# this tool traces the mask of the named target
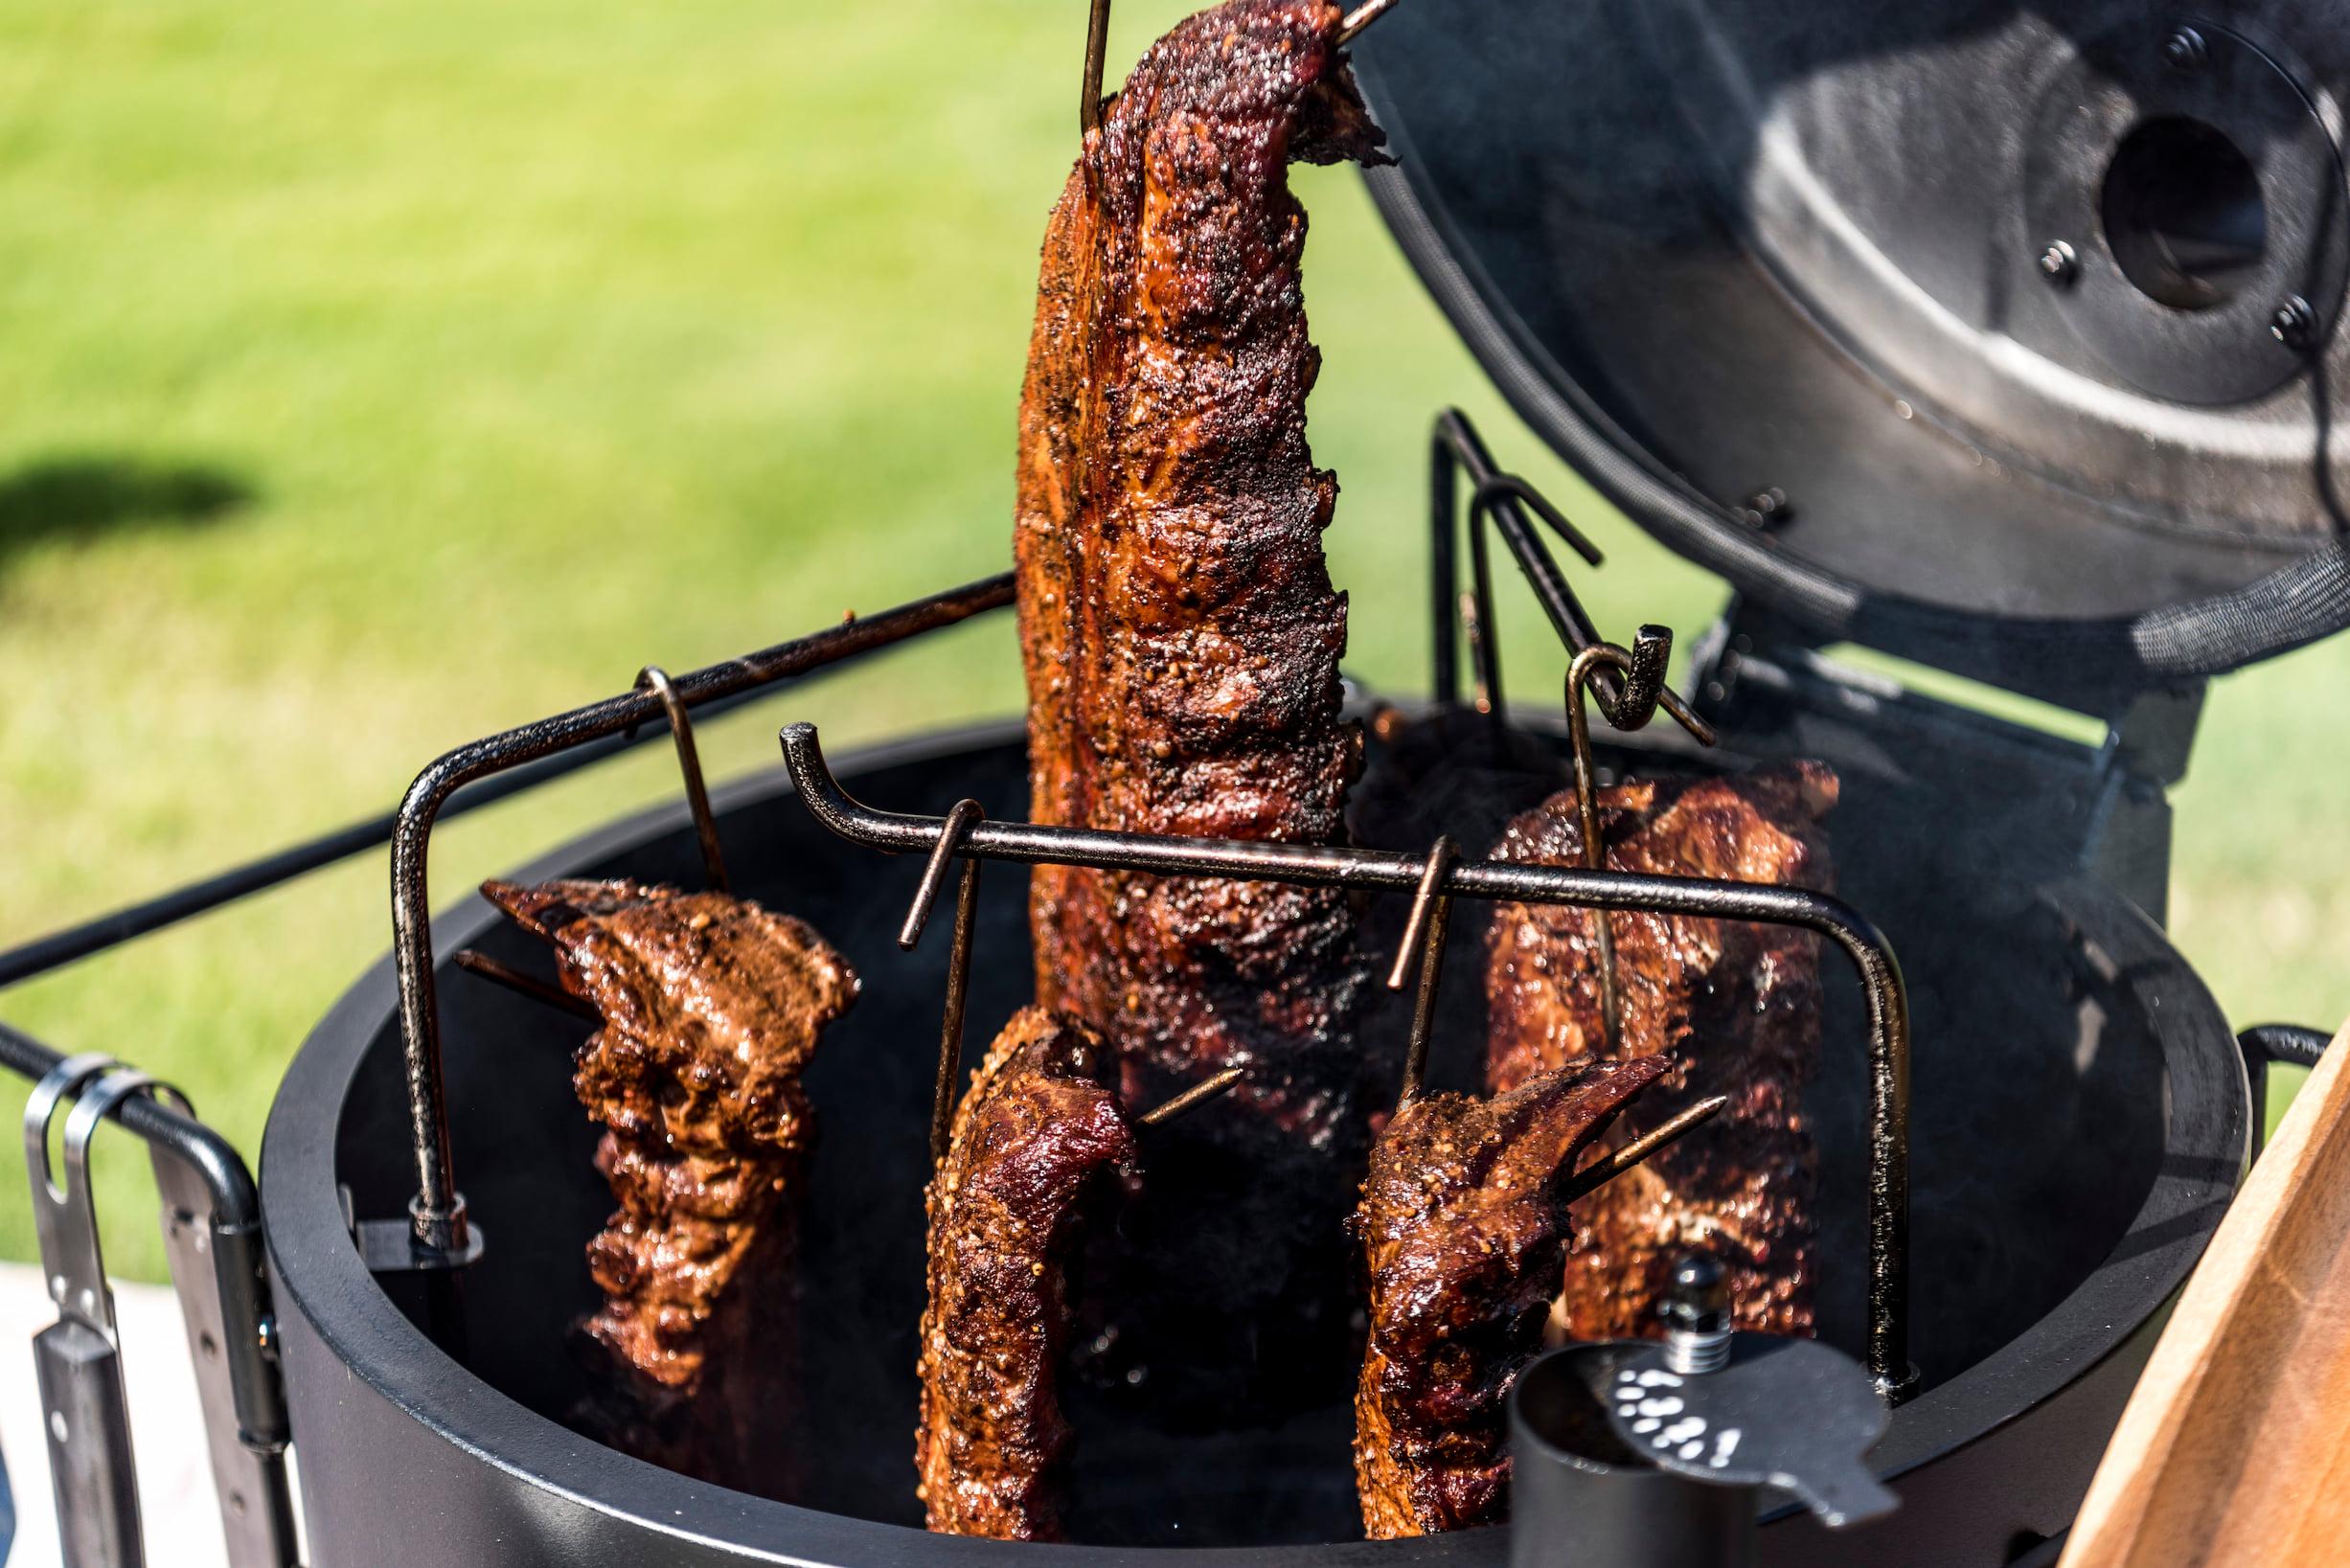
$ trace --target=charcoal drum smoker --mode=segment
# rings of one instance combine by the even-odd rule
[[[928,1145],[943,994],[986,1034],[1029,998],[1024,866],[1043,861],[1342,885],[1382,901],[1526,899],[1790,922],[1822,933],[1828,1018],[1814,1104],[1822,1165],[1820,1337],[1867,1368],[1883,1418],[1865,1465],[1900,1508],[1840,1532],[1768,1499],[1758,1552],[1767,1563],[2005,1564],[2067,1526],[2160,1321],[2257,1149],[2262,1075],[2321,1047],[2306,1029],[2232,1029],[2163,932],[2171,816],[2207,679],[2350,625],[2335,430],[2350,354],[2337,330],[2350,244],[2339,141],[2350,20],[2339,8],[2253,4],[2173,16],[2124,4],[1835,8],[1772,0],[1528,5],[1406,0],[1356,48],[1398,166],[1369,176],[1380,211],[1429,288],[1520,416],[1639,524],[1732,587],[1677,698],[1660,688],[1661,635],[1605,643],[1546,541],[1573,528],[1449,413],[1431,441],[1433,691],[1392,706],[1416,720],[1574,751],[1556,704],[1505,700],[1493,624],[1496,564],[1522,574],[1608,720],[1586,747],[1595,778],[1819,757],[1838,770],[1837,895],[1494,863],[1415,846],[1322,849],[1115,835],[1028,825],[1021,726],[983,723],[829,759],[812,729],[787,726],[781,770],[705,792],[691,722],[1011,602],[1008,577],[967,585],[474,742],[425,767],[395,813],[0,956],[6,985],[389,841],[395,944],[315,1028],[276,1096],[256,1184],[184,1102],[103,1054],[69,1057],[0,1029],[0,1061],[37,1081],[34,1117],[64,1117],[66,1158],[42,1213],[64,1320],[40,1350],[64,1532],[77,1564],[140,1559],[116,1354],[80,1170],[90,1136],[108,1120],[153,1147],[236,1562],[292,1563],[297,1510],[315,1563],[1003,1563],[1045,1549],[921,1533],[911,1457]],[[595,1298],[581,1255],[610,1205],[568,1076],[588,1023],[524,991],[545,955],[477,898],[427,887],[433,824],[639,742],[676,742],[685,798],[576,842],[516,873],[725,886],[813,922],[866,979],[807,1079],[821,1123],[799,1239],[809,1366],[788,1497],[732,1491],[627,1457],[564,1424],[586,1391],[568,1330]],[[1510,1532],[1360,1541],[1343,1398],[1274,1426],[1121,1423],[1069,1390],[1080,1443],[1063,1562],[1107,1564],[1175,1548],[1227,1568],[1505,1563]],[[1859,644],[2099,719],[2103,743],[2065,740],[1837,663],[1837,644]],[[980,878],[966,919],[905,952],[898,940],[924,856]],[[1643,1561],[1641,1509],[1563,1525],[1558,1561]],[[1642,720],[1661,701],[1712,747]]]

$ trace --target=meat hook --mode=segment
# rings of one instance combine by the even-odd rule
[[[723,894],[731,891],[717,829],[705,785],[690,716],[668,673],[658,666],[646,666],[639,673],[634,688],[651,691],[661,703],[671,728],[710,889]]]

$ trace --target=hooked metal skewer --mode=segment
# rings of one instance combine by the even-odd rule
[[[935,1079],[930,1135],[931,1161],[934,1167],[944,1160],[949,1141],[955,1098],[954,1089],[962,1056],[971,949],[977,911],[979,859],[967,858],[959,884]],[[947,870],[961,840],[985,817],[978,802],[968,798],[957,802],[945,819],[899,938],[901,948],[910,951],[918,943]]]
[[[1081,108],[1081,136],[1096,129],[1100,124],[1103,102],[1102,86],[1111,0],[1091,0],[1084,71]]]
[[[954,846],[984,814],[978,801],[967,798],[957,802],[947,812],[944,829],[925,864],[917,891],[897,941],[901,950],[912,951],[920,941],[953,856]]]
[[[710,889],[721,893],[732,893],[705,784],[690,716],[668,673],[658,666],[648,665],[640,672],[635,683],[637,690],[650,690],[661,703],[671,728]]]
[[[1417,1099],[1422,1091],[1449,926],[1451,899],[1437,891],[1458,857],[1457,844],[1447,834],[1433,844],[1415,897],[1403,945],[1389,978],[1390,989],[1398,990],[1413,945],[1421,947],[1421,969],[1398,1103],[1400,1108]]]
[[[497,985],[526,998],[599,1025],[605,1022],[600,1012],[589,1002],[545,981],[519,971],[474,949],[463,949],[453,955],[453,962],[464,971]]]
[[[1561,1189],[1561,1202],[1573,1203],[1634,1167],[1720,1113],[1728,1103],[1728,1096],[1715,1096],[1694,1104],[1654,1128],[1574,1173]]]
[[[1091,132],[1099,125],[1104,99],[1102,85],[1111,0],[1092,0],[1089,12],[1081,101],[1081,135]],[[1397,0],[1367,0],[1343,17],[1335,38],[1338,45],[1347,44],[1392,8]]]
[[[1621,731],[1643,727],[1660,705],[1700,744],[1713,745],[1716,732],[1663,683],[1674,637],[1668,627],[1642,625],[1631,652],[1608,643],[1597,643],[1576,654],[1567,673],[1565,699],[1573,756],[1579,823],[1585,866],[1591,871],[1605,870],[1605,850],[1600,834],[1596,779],[1586,697],[1599,695],[1589,688],[1593,673],[1604,666],[1623,675],[1623,688],[1610,721]],[[1608,911],[1592,909],[1602,1006],[1603,1054],[1615,1052],[1621,1039],[1621,1006],[1610,920]]]
[[[1398,0],[1366,0],[1344,17],[1337,34],[1339,44],[1350,42],[1365,29],[1393,8]]]
[[[1409,974],[1412,961],[1429,928],[1443,878],[1459,856],[1457,843],[1449,835],[1440,835],[1431,849],[1408,913],[1406,926],[1385,985],[1391,990],[1402,991]]]
[[[1240,1083],[1244,1076],[1244,1068],[1233,1067],[1223,1070],[1191,1086],[1155,1107],[1132,1118],[1139,1126],[1154,1127],[1175,1120],[1229,1092]]]

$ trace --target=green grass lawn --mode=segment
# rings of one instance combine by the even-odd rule
[[[1008,557],[1014,417],[1042,220],[1072,154],[1084,8],[1077,0],[929,0],[885,7],[688,1],[605,10],[527,0],[411,0],[403,5],[95,0],[0,10],[0,943],[11,943],[390,805],[422,763],[456,741],[622,689],[648,660],[681,670],[1000,568]],[[1693,632],[1719,605],[1720,588],[1609,516],[1512,420],[1410,276],[1351,172],[1304,170],[1312,318],[1325,352],[1313,443],[1346,487],[1330,549],[1357,606],[1353,670],[1377,684],[1420,683],[1423,430],[1441,401],[1470,408],[1506,462],[1556,489],[1612,555],[1593,601],[1610,630],[1659,618]],[[2350,642],[2221,683],[2180,804],[2177,931],[2235,1018],[2336,1023],[2350,1011],[2350,900],[2340,736],[2297,715],[2339,713]],[[379,853],[0,996],[0,1014],[66,1050],[106,1049],[173,1079],[251,1154],[280,1069],[331,998],[388,944],[385,870]],[[711,726],[704,755],[717,777],[770,764],[779,719],[812,716],[839,741],[1020,700],[1008,623],[999,618],[873,670]],[[438,898],[674,785],[666,758],[647,753],[454,825],[435,840]],[[112,1261],[130,1276],[160,1272],[145,1163],[125,1144],[100,1156]],[[1112,48],[1119,66],[1184,7],[1122,0]],[[0,1172],[0,1255],[31,1254],[20,1171]],[[1516,669],[1554,668],[1522,598],[1506,613]]]

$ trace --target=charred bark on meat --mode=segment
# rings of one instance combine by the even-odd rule
[[[1337,489],[1307,448],[1304,409],[1319,365],[1304,321],[1299,264],[1307,221],[1287,182],[1290,162],[1376,161],[1380,142],[1336,45],[1340,10],[1315,0],[1234,0],[1185,21],[1146,54],[1085,144],[1048,225],[1021,414],[1015,563],[1030,714],[1031,815],[1040,823],[1160,833],[1340,843],[1346,791],[1359,768],[1360,736],[1340,715],[1346,603],[1331,585],[1321,545]],[[1070,1011],[1105,1034],[1118,1057],[1126,1103],[1142,1105],[1226,1066],[1246,1068],[1245,1102],[1260,1114],[1177,1134],[1153,1162],[1173,1168],[1139,1207],[1115,1386],[1148,1385],[1151,1403],[1229,1420],[1311,1397],[1312,1364],[1342,1380],[1349,1356],[1326,1308],[1343,1296],[1346,1256],[1337,1222],[1361,1153],[1360,1064],[1352,1044],[1368,979],[1349,898],[1335,891],[1041,866],[1030,898],[1038,1004]]]
[[[1060,1539],[1060,1475],[1072,1437],[1058,1398],[1073,1314],[1066,1273],[1080,1242],[1083,1199],[1106,1173],[1133,1169],[1133,1132],[1103,1080],[1114,1068],[1102,1037],[1073,1019],[1032,1007],[1016,1014],[990,1049],[955,1116],[947,1153],[928,1190],[928,1299],[921,1334],[922,1420],[917,1441],[919,1488],[930,1531],[1011,1539]]]
[[[1737,1327],[1790,1335],[1814,1331],[1816,1156],[1803,1096],[1818,1065],[1821,1019],[1818,938],[1789,928],[1626,911],[1610,917],[1623,1021],[1615,1057],[1671,1061],[1670,1099],[1725,1093],[1732,1101],[1724,1114],[1607,1187],[1580,1208],[1562,1295],[1563,1329],[1582,1340],[1649,1335],[1673,1257],[1691,1246],[1711,1250],[1728,1266]],[[1701,780],[1635,781],[1601,792],[1600,827],[1608,868],[1626,871],[1786,884],[1832,893],[1833,873],[1821,821],[1837,800],[1837,779],[1823,763],[1799,762],[1752,774]],[[1498,1090],[1606,1050],[1591,912],[1505,903],[1496,907],[1488,942],[1489,1083]],[[1571,788],[1513,821],[1493,853],[1496,859],[1582,865],[1584,845]],[[1627,1139],[1649,1128],[1637,1112],[1616,1129]]]
[[[1542,1075],[1491,1100],[1446,1094],[1425,1097],[1401,1107],[1375,1144],[1356,1226],[1362,1239],[1370,1285],[1370,1331],[1357,1396],[1356,1466],[1365,1530],[1374,1539],[1421,1534],[1501,1521],[1508,1513],[1507,1393],[1517,1373],[1540,1351],[1542,1321],[1558,1280],[1568,1219],[1558,1187],[1577,1158],[1631,1099],[1667,1072],[1663,1060],[1585,1061]]]
[[[491,881],[483,894],[554,948],[564,989],[591,1002],[605,1022],[578,1051],[574,1089],[605,1132],[595,1160],[620,1206],[586,1250],[589,1270],[605,1298],[582,1333],[609,1373],[605,1388],[581,1419],[607,1442],[644,1459],[726,1485],[771,1494],[787,1487],[789,1412],[796,1388],[792,1192],[804,1168],[812,1124],[801,1078],[823,1028],[848,1009],[859,983],[845,962],[807,924],[720,893],[689,893],[625,881],[559,881],[530,888]]]

